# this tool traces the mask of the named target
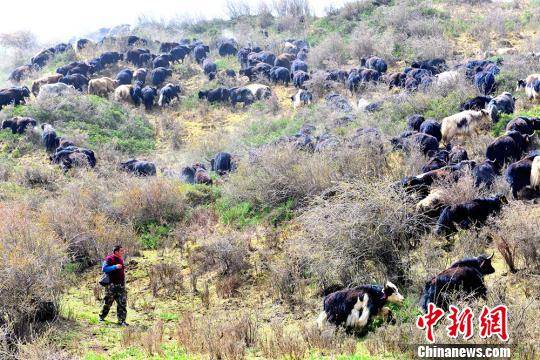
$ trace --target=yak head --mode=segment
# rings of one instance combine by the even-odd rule
[[[385,285],[383,290],[384,294],[384,298],[389,302],[399,304],[403,302],[404,298],[399,292],[398,288],[392,283],[388,280]]]
[[[479,269],[483,275],[487,275],[496,272],[491,263],[491,260],[494,254],[493,254],[489,256],[483,255],[481,255],[477,257],[479,268]]]
[[[13,130],[15,128],[16,124],[16,120],[12,119],[10,120],[4,120],[2,123],[2,129],[4,129],[9,128]]]
[[[519,79],[517,82],[516,92],[517,91],[521,89],[526,87],[526,81],[523,79]]]

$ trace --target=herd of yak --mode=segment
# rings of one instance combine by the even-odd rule
[[[516,97],[507,92],[492,96],[497,90],[496,77],[504,63],[487,60],[471,60],[450,70],[443,58],[415,62],[401,71],[388,74],[388,66],[383,59],[375,56],[362,60],[358,68],[326,71],[325,80],[340,83],[354,95],[367,83],[386,83],[389,88],[402,88],[408,91],[422,91],[436,84],[446,83],[463,76],[477,88],[479,95],[462,104],[458,112],[439,121],[416,114],[407,118],[408,130],[390,140],[392,147],[408,153],[416,147],[428,158],[420,174],[406,177],[393,186],[417,200],[417,210],[433,219],[436,234],[448,236],[463,228],[479,226],[491,216],[496,215],[507,201],[505,195],[499,194],[445,207],[442,191],[432,187],[440,178],[456,182],[467,173],[473,174],[475,186],[490,189],[498,176],[504,175],[515,199],[533,199],[540,195],[540,150],[530,149],[535,131],[540,129],[540,118],[518,117],[508,123],[505,134],[495,139],[486,149],[485,159],[478,161],[469,159],[466,148],[453,140],[464,138],[499,121],[500,114],[514,114]],[[156,102],[160,107],[168,104],[181,93],[181,85],[164,82],[174,73],[170,65],[192,56],[209,80],[222,76],[236,78],[236,72],[231,69],[218,71],[216,64],[209,57],[210,47],[199,41],[184,40],[159,44],[159,55],[133,45],[147,45],[150,41],[134,36],[122,39],[131,48],[124,53],[108,51],[89,61],[77,61],[58,68],[55,74],[34,81],[31,91],[27,86],[15,86],[0,90],[0,106],[24,104],[29,96],[60,96],[66,91],[83,91],[100,96],[114,95],[115,100],[129,102],[137,106],[142,103],[149,111]],[[304,84],[313,74],[308,68],[309,45],[304,40],[287,40],[284,45],[285,52],[278,55],[255,46],[240,48],[234,40],[224,40],[215,45],[220,56],[236,56],[240,64],[239,76],[246,76],[252,82],[246,86],[229,88],[223,86],[198,92],[198,97],[207,101],[247,105],[272,95],[271,87],[255,82],[265,78],[270,83],[288,85],[292,83],[298,90],[291,98],[294,108],[311,103],[313,97]],[[389,310],[384,305],[388,302],[400,302],[404,299],[394,284],[387,282],[384,286],[368,285],[343,289],[329,294],[323,299],[324,310],[318,318],[319,327],[330,323],[361,331],[374,316],[389,317]],[[495,272],[489,255],[458,261],[426,283],[420,306],[425,310],[430,302],[446,309],[452,297],[458,290],[476,297],[485,297],[487,291],[482,277]],[[79,165],[94,167],[97,162],[94,153],[58,136],[51,124],[41,124],[43,144],[51,154],[50,160],[66,169]],[[340,140],[330,134],[313,137],[313,127],[305,126],[298,134],[277,141],[292,143],[300,150],[313,152],[338,145]],[[71,45],[61,44],[43,51],[31,59],[31,63],[15,69],[9,79],[18,83],[33,70],[40,69],[57,54],[66,51]],[[211,184],[212,180],[204,164],[196,163],[182,169],[180,177],[188,183]],[[156,176],[156,166],[151,162],[132,159],[120,164],[121,169],[140,176]],[[210,169],[221,175],[235,170],[237,159],[227,152],[220,152],[210,161]],[[533,74],[524,79],[516,79],[518,89],[524,89],[528,100],[536,100],[540,93],[540,74]],[[16,117],[3,122],[2,129],[10,128],[13,133],[21,133],[39,124],[36,120],[28,117]],[[377,128],[358,129],[349,145],[367,139],[369,145],[382,138]],[[124,68],[114,79],[106,77],[91,77],[107,67],[120,61],[133,65],[136,69]],[[351,111],[352,107],[344,96],[332,92],[325,97],[328,105],[339,110]],[[356,109],[367,112],[380,110],[380,104],[367,102],[361,98]],[[79,51],[92,44],[89,40],[81,39],[73,46]]]

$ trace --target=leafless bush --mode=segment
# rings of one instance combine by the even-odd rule
[[[350,47],[353,58],[359,60],[363,57],[378,56],[393,65],[397,59],[393,54],[396,40],[396,36],[390,32],[377,32],[361,22],[351,35]]]
[[[308,16],[311,14],[309,2],[308,0],[274,0],[272,3],[274,10],[278,17],[290,17],[288,16],[299,18],[297,17]]]
[[[307,270],[306,265],[298,258],[290,254],[286,258],[280,261],[272,263],[270,266],[270,273],[273,280],[272,283],[272,287],[275,297],[291,307],[297,305],[301,306],[305,301],[307,283],[307,279],[303,275],[305,270]]]
[[[240,164],[237,172],[231,176],[229,183],[225,184],[225,193],[237,201],[248,201],[259,206],[274,206],[294,198],[300,206],[311,197],[320,194],[326,189],[330,188],[336,181],[348,181],[358,178],[378,177],[385,166],[384,155],[378,152],[376,148],[368,147],[357,149],[350,149],[344,146],[336,149],[311,154],[288,145],[263,147],[255,160],[248,162],[244,162]]]
[[[315,67],[324,69],[340,67],[345,63],[349,56],[348,54],[348,50],[340,35],[334,33],[325,38],[319,45],[311,49],[309,55],[309,64]]]
[[[353,1],[345,3],[338,11],[339,17],[345,20],[349,21],[360,20],[360,16],[367,11],[371,10],[374,6],[372,0],[356,0],[358,1]]]
[[[8,348],[17,342],[30,340],[44,322],[55,320],[58,314],[58,300],[64,285],[64,277],[61,272],[63,265],[66,261],[65,243],[47,229],[31,209],[18,203],[2,203],[0,207],[0,215],[3,220],[0,226],[0,251],[3,255],[3,260],[0,266],[0,271],[2,282],[0,289],[0,328],[4,328],[3,336],[0,340],[0,344],[6,344]]]
[[[408,51],[408,60],[412,61],[418,59],[430,59],[440,57],[447,58],[452,54],[453,46],[451,42],[444,36],[437,33],[436,34],[429,36],[420,35],[407,39],[405,45]]]
[[[150,223],[155,222],[159,223],[168,222],[172,223],[180,221],[185,218],[185,200],[184,195],[178,183],[165,178],[157,177],[149,179],[134,179],[119,195],[119,208],[122,217],[131,222],[136,226],[144,225]]]
[[[31,342],[32,343],[19,344],[18,348],[18,352],[15,359],[26,360],[69,360],[73,358],[57,346],[51,339],[51,333],[47,331],[37,339]],[[3,355],[0,350],[0,356]]]
[[[310,75],[310,79],[307,81],[305,83],[306,88],[312,93],[315,99],[323,99],[324,95],[330,92],[335,92],[338,86],[335,82],[326,80],[326,72],[322,71],[316,71]]]
[[[249,262],[249,237],[238,233],[231,233],[231,234],[209,238],[198,242],[201,245],[200,250],[204,255],[205,261],[216,265],[219,270],[220,275],[224,277],[240,274],[244,272],[250,267]],[[205,266],[208,268],[211,266]]]
[[[16,67],[26,64],[31,57],[40,49],[35,34],[28,31],[18,31],[13,33],[6,33],[0,34],[0,47],[6,52],[2,54],[2,58],[0,62],[0,71],[5,72],[11,72]]]
[[[156,297],[160,296],[160,291],[163,291],[166,295],[171,296],[184,291],[182,268],[178,265],[166,263],[159,263],[152,266],[148,271],[149,285],[153,296]]]
[[[270,5],[266,2],[264,1],[260,1],[256,12],[257,18],[257,23],[260,28],[265,29],[272,25],[274,21],[274,19]]]
[[[335,195],[327,199],[318,199],[299,218],[303,230],[287,244],[290,255],[304,260],[316,283],[322,288],[335,284],[345,285],[367,283],[374,281],[374,276],[396,278],[401,282],[407,281],[410,276],[407,272],[410,252],[416,245],[420,226],[425,220],[423,216],[414,212],[414,206],[408,203],[404,194],[394,192],[390,182],[380,179],[376,181],[364,179],[350,184],[340,184],[334,191]]]
[[[296,333],[291,331],[286,331],[283,323],[279,322],[274,322],[271,327],[272,331],[261,336],[258,342],[258,347],[266,358],[278,358],[301,359],[305,358],[308,348],[307,343],[303,341],[302,337]]]
[[[247,347],[253,346],[256,342],[259,323],[257,318],[248,314],[244,314],[238,318],[230,319],[218,314],[197,318],[191,313],[185,313],[182,319],[176,328],[175,337],[179,344],[191,354],[204,354],[212,358],[240,359],[245,357]]]
[[[356,338],[347,335],[342,331],[325,331],[321,332],[314,324],[302,324],[299,329],[288,329],[282,321],[273,321],[271,325],[271,329],[260,336],[257,345],[257,347],[262,353],[265,358],[278,359],[284,358],[291,359],[303,359],[309,356],[322,355],[332,357],[351,356],[356,353]]]
[[[249,3],[245,1],[239,0],[227,0],[225,5],[227,14],[231,20],[237,19],[242,17],[246,17],[251,15],[251,11]]]
[[[122,333],[122,344],[127,347],[132,346],[139,346],[143,348],[148,355],[159,355],[163,354],[162,344],[164,339],[164,332],[165,330],[163,321],[157,321],[150,329],[146,330],[137,329],[136,327],[127,327]]]
[[[25,165],[18,169],[15,175],[16,181],[22,186],[30,188],[40,188],[51,191],[55,190],[57,187],[57,182],[60,178],[61,174],[59,169],[47,166],[39,165]]]
[[[41,210],[42,216],[51,231],[68,244],[68,249],[74,260],[79,262],[81,270],[99,261],[116,244],[122,244],[132,254],[136,254],[138,250],[138,241],[131,227],[116,219],[116,211],[111,202],[113,193],[107,191],[107,182],[96,179],[92,173],[87,172],[81,180],[72,182],[65,187],[60,195],[45,202]]]
[[[537,220],[540,213],[540,206],[518,202],[512,202],[504,209],[489,231],[489,233],[494,240],[510,271],[514,272],[521,269],[537,273],[540,268],[540,260],[539,235],[537,229],[538,222]]]
[[[229,298],[234,297],[238,295],[239,291],[238,291],[243,282],[242,277],[237,274],[228,276],[219,279],[216,285],[216,293],[223,298]]]
[[[160,135],[164,138],[169,141],[171,146],[172,150],[179,150],[182,146],[184,142],[185,131],[181,123],[176,118],[162,114],[159,119],[159,125]]]

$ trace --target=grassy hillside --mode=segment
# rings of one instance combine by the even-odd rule
[[[500,175],[491,189],[475,186],[470,172],[456,182],[444,177],[431,187],[442,189],[444,205],[456,204],[497,193],[506,194],[510,202],[481,229],[462,230],[446,239],[433,233],[434,224],[415,208],[417,200],[392,186],[405,176],[417,175],[428,159],[416,148],[407,153],[392,150],[389,139],[407,128],[406,118],[414,113],[438,120],[458,112],[462,102],[478,95],[476,88],[463,77],[446,85],[434,85],[423,91],[390,90],[386,83],[370,84],[352,97],[343,84],[324,81],[323,70],[358,67],[361,57],[375,55],[386,59],[391,74],[418,60],[442,56],[451,67],[471,59],[503,58],[497,92],[510,91],[518,98],[515,113],[461,141],[471,160],[484,161],[486,146],[503,133],[507,122],[519,115],[540,117],[540,106],[514,90],[516,81],[540,70],[540,62],[526,53],[539,48],[539,2],[407,1],[353,1],[317,19],[293,7],[255,11],[227,20],[139,22],[132,34],[163,42],[197,38],[209,45],[218,69],[241,69],[235,57],[219,57],[215,45],[221,37],[234,37],[240,45],[258,44],[279,55],[287,39],[306,39],[311,46],[308,61],[313,76],[306,86],[314,95],[313,104],[293,110],[290,99],[297,89],[271,84],[273,96],[247,107],[208,103],[197,98],[201,89],[247,85],[247,78],[209,80],[191,57],[174,66],[171,82],[182,86],[181,100],[149,111],[105,98],[77,93],[41,101],[33,97],[24,105],[0,110],[0,121],[15,116],[29,116],[55,127],[60,135],[94,151],[98,160],[95,169],[76,168],[66,172],[49,162],[38,127],[21,135],[0,130],[0,272],[5,280],[0,288],[0,358],[13,359],[303,359],[408,359],[414,356],[412,345],[426,342],[423,333],[414,326],[425,281],[461,258],[494,253],[495,274],[487,276],[488,298],[470,302],[475,311],[502,303],[508,306],[510,337],[514,358],[536,358],[540,341],[536,311],[540,305],[538,237],[540,206],[537,201],[512,200],[509,184]],[[320,332],[315,325],[326,289],[362,284],[382,284],[385,279],[392,279],[406,299],[401,306],[391,305],[395,322],[373,321],[362,335],[330,330]],[[127,248],[128,328],[117,327],[114,307],[104,324],[97,321],[104,290],[98,285],[101,261],[118,242]],[[214,185],[191,185],[181,182],[180,169],[195,162],[206,163],[219,151],[227,151],[239,158],[237,170],[223,177],[210,171]],[[127,47],[108,45],[96,50],[64,53],[22,82],[26,84],[73,60],[87,60],[107,50],[125,51]],[[330,136],[336,145],[316,152],[304,151],[282,140],[312,125],[314,136]],[[141,179],[119,171],[118,164],[132,157],[155,162],[158,176]],[[8,70],[24,63],[35,51],[35,44],[26,43],[24,57],[6,54],[0,67],[0,89],[8,85]],[[354,108],[349,114],[332,108],[324,98],[330,91],[343,95]],[[359,98],[381,102],[381,111],[365,112],[356,109]],[[354,141],[358,128],[377,127],[380,137]],[[121,62],[95,75],[111,77],[131,64]],[[438,343],[469,343],[445,337],[444,325],[436,329]],[[38,321],[44,303],[53,307],[51,320]],[[496,55],[484,53],[511,46],[517,54]],[[475,335],[474,343],[496,343],[496,339],[481,339]],[[538,134],[531,138],[531,149],[539,148]],[[157,53],[157,43],[147,46]]]

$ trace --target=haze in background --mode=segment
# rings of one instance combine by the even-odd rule
[[[112,27],[122,24],[135,24],[140,16],[145,16],[160,20],[167,20],[187,16],[193,18],[227,18],[226,0],[162,0],[158,1],[138,0],[121,1],[113,0],[70,1],[62,0],[31,0],[22,2],[10,1],[2,2],[2,10],[0,16],[0,33],[8,33],[23,30],[31,31],[36,34],[40,42],[67,41],[72,38],[93,32],[104,27]],[[310,0],[312,12],[318,16],[324,15],[324,10],[331,5],[337,8],[348,0]],[[248,1],[252,7],[257,8],[258,1]],[[266,2],[271,4],[271,0]]]

